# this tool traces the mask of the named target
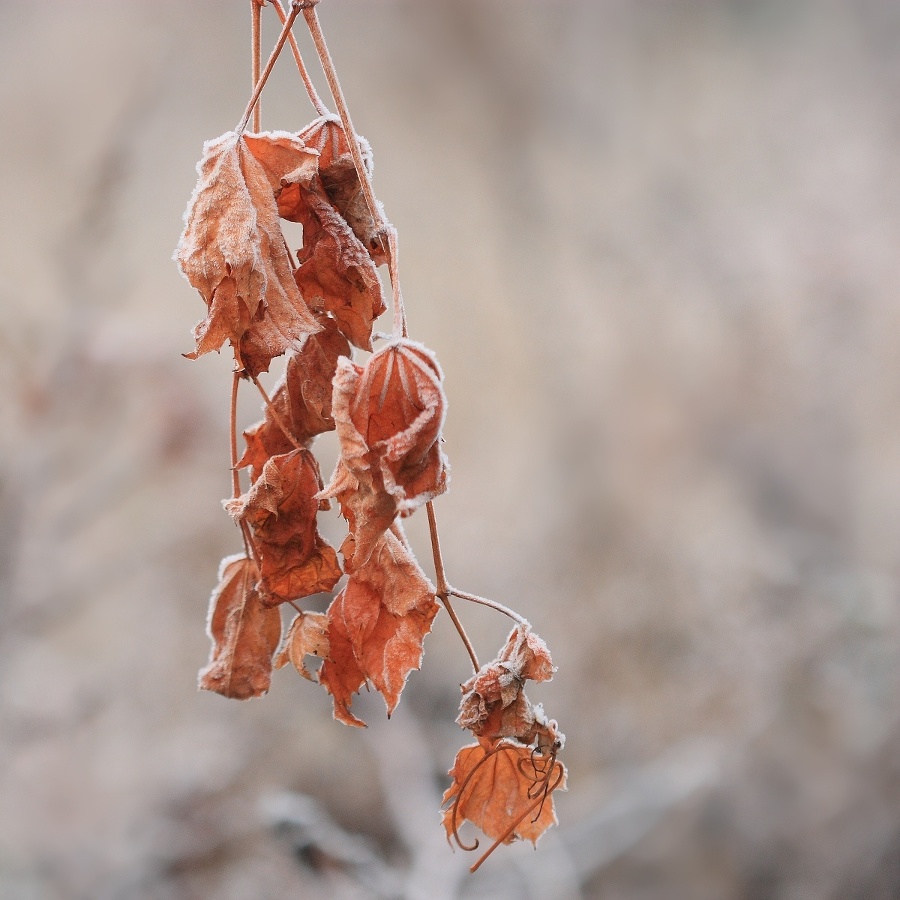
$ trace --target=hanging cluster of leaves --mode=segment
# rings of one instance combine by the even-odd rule
[[[270,687],[273,669],[291,665],[306,679],[321,684],[332,698],[335,719],[351,726],[365,725],[352,711],[353,696],[369,684],[382,695],[390,716],[412,671],[421,667],[424,639],[441,605],[448,607],[476,672],[463,686],[458,723],[477,739],[457,754],[443,818],[448,835],[466,849],[457,828],[468,819],[498,845],[522,838],[534,842],[555,820],[552,792],[565,787],[565,769],[556,757],[564,742],[556,724],[524,695],[525,681],[548,681],[554,670],[547,647],[520,616],[497,603],[451,588],[443,571],[432,501],[447,490],[448,468],[441,437],[446,408],[440,367],[432,351],[408,338],[397,272],[396,234],[371,191],[372,149],[353,130],[311,0],[294,0],[288,13],[272,0],[284,27],[264,72],[254,71],[255,91],[238,128],[205,144],[175,260],[206,303],[206,316],[195,326],[192,359],[230,344],[234,359],[232,398],[232,496],[223,503],[242,534],[243,553],[223,559],[206,626],[212,645],[209,663],[199,672],[200,687],[238,700],[262,696]],[[258,98],[273,63],[288,39],[319,117],[296,133],[259,131]],[[498,658],[482,667],[450,604],[451,595],[491,606],[517,621]],[[309,81],[290,28],[303,12],[341,115],[328,113]],[[421,570],[400,523],[424,504],[428,511],[437,586]],[[243,432],[246,448],[238,459],[235,412],[239,382],[253,381],[264,398],[264,419]],[[341,456],[326,486],[312,449],[316,436],[335,429]],[[335,501],[349,528],[338,552],[318,533],[318,516]],[[388,264],[393,297],[393,334],[375,334],[374,323],[387,308],[376,267]],[[284,372],[269,397],[257,378],[285,355]],[[303,609],[303,599],[332,591],[346,579],[325,613]],[[302,245],[291,254],[280,220],[302,223]],[[283,635],[281,605],[296,612]],[[256,17],[266,0],[250,0]]]

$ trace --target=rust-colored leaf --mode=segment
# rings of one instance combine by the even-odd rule
[[[328,657],[330,649],[327,633],[327,618],[324,613],[302,612],[294,619],[289,627],[284,643],[273,661],[276,668],[280,668],[291,662],[301,676],[311,681],[317,681],[316,677],[305,667],[305,656]]]
[[[368,679],[384,697],[389,716],[395,709],[409,673],[421,665],[424,636],[430,631],[432,621],[438,610],[434,589],[400,538],[391,530],[380,539],[367,563],[355,571],[328,611],[328,633],[331,650],[320,671],[319,678],[333,696],[335,718],[350,724],[364,724],[350,712],[352,697]]]
[[[479,744],[466,745],[458,753],[453,767],[449,773],[454,780],[442,799],[451,806],[443,813],[443,822],[448,836],[459,840],[458,829],[464,820],[470,821],[494,841],[507,844],[522,838],[535,843],[548,827],[557,823],[552,795],[555,790],[566,790],[566,769],[555,757],[555,753],[542,754],[527,746],[511,741],[503,741],[490,750]]]
[[[277,609],[269,609],[262,605],[256,586],[258,575],[255,563],[243,556],[225,558],[220,566],[219,583],[211,596],[207,632],[212,642],[210,661],[199,673],[199,687],[237,700],[261,696],[269,689],[272,667],[272,657],[281,639],[281,618]]]
[[[322,317],[323,331],[307,338],[301,350],[288,358],[284,375],[275,386],[271,396],[271,407],[265,407],[265,418],[244,432],[247,448],[237,467],[251,466],[251,479],[256,481],[267,459],[306,444],[319,434],[334,429],[335,425],[332,415],[332,384],[338,357],[350,355],[350,346],[331,319]]]
[[[323,497],[338,497],[351,523],[356,548],[349,570],[364,564],[376,541],[398,514],[406,515],[446,490],[449,467],[440,445],[446,403],[441,385],[441,372],[431,352],[410,340],[398,339],[376,352],[362,368],[340,359],[334,379],[333,411],[341,450],[341,459],[329,485],[319,494]]]
[[[317,533],[316,522],[318,503],[316,496],[319,485],[318,467],[312,454],[303,448],[269,458],[249,491],[238,499],[226,501],[226,508],[236,521],[246,523],[252,532],[253,545],[259,558],[261,595],[264,605],[274,605],[331,589],[342,575],[335,550]]]
[[[294,281],[278,219],[277,206],[266,174],[242,139],[232,132],[205,144],[203,156],[198,166],[199,179],[185,214],[185,226],[175,256],[186,278],[199,290],[208,307],[208,316],[195,327],[196,351],[186,355],[192,358],[220,348],[226,339],[232,342],[238,366],[254,375],[268,370],[271,359],[319,329]]]
[[[535,711],[522,690],[526,680],[544,681],[551,678],[554,670],[549,651],[542,639],[527,626],[519,625],[512,630],[497,658],[484,666],[471,678],[461,686],[462,696],[457,723],[471,731],[487,748],[502,738],[515,737],[528,745],[542,727],[535,717]]]

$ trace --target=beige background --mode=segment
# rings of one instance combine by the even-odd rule
[[[426,659],[389,724],[375,695],[358,703],[372,725],[365,734],[333,723],[324,692],[282,671],[266,699],[242,704],[195,692],[195,674],[208,655],[203,623],[219,557],[240,546],[218,499],[228,494],[228,358],[181,359],[203,305],[170,262],[203,140],[234,127],[249,94],[248,2],[0,2],[0,302],[4,316],[0,343],[0,898],[30,898],[538,897],[625,900],[877,900],[900,896],[900,520],[900,309],[900,11],[891,0],[646,0],[323,1],[319,10],[358,128],[375,148],[377,192],[400,233],[402,277],[413,336],[436,350],[446,374],[452,491],[437,504],[451,580],[519,608],[552,647],[559,675],[533,692],[567,733],[571,791],[557,802],[562,824],[539,844],[500,852],[473,878],[444,842],[436,810],[445,772],[465,737],[453,722],[467,658],[443,615],[426,643]],[[287,58],[263,98],[263,126],[297,130],[314,115]],[[507,624],[480,609],[461,610],[485,659],[503,641]],[[245,426],[259,415],[248,391],[240,409]],[[323,441],[323,470],[330,471],[335,443]],[[264,39],[270,47],[278,30],[268,11]],[[411,532],[427,559],[422,521]]]

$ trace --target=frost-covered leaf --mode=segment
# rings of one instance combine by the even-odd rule
[[[305,657],[309,655],[324,658],[328,656],[330,648],[327,633],[327,618],[324,613],[302,612],[294,619],[289,627],[284,643],[274,660],[275,667],[280,668],[290,662],[303,677],[311,681],[318,680],[305,666]]]
[[[354,345],[367,350],[371,349],[371,334],[374,321],[386,308],[381,284],[372,257],[327,195],[317,171],[305,164],[285,177],[278,198],[278,211],[283,218],[303,224],[303,246],[297,253],[299,266],[294,273],[296,283],[310,307],[317,311],[326,311],[335,317],[342,332]]]
[[[263,604],[274,605],[331,589],[340,578],[342,573],[335,550],[318,534],[316,523],[318,504],[316,497],[319,485],[318,467],[312,454],[303,448],[269,458],[249,492],[234,500],[226,501],[226,508],[235,520],[249,526],[260,565],[260,591]]]
[[[219,348],[228,339],[232,344],[239,367],[254,375],[267,370],[271,360],[319,329],[293,279],[272,189],[264,171],[240,136],[230,132],[205,144],[203,156],[198,166],[199,179],[185,214],[185,226],[175,256],[185,276],[200,292],[208,307],[208,316],[195,327],[196,350],[187,356],[193,358]]]
[[[321,321],[324,330],[308,338],[299,352],[289,356],[284,374],[275,387],[271,396],[271,408],[265,406],[265,418],[244,432],[247,448],[237,467],[251,466],[251,479],[256,480],[267,460],[273,456],[289,452],[298,445],[306,444],[319,434],[334,429],[335,425],[331,410],[332,402],[332,384],[338,357],[350,355],[350,346],[331,319],[324,317]],[[276,419],[276,415],[293,439],[293,443]]]
[[[333,410],[341,451],[340,461],[328,486],[319,494],[323,498],[337,497],[351,526],[356,549],[347,571],[364,564],[377,540],[399,515],[407,515],[447,489],[448,465],[440,445],[446,403],[441,385],[441,372],[432,354],[420,345],[401,338],[374,353],[362,369],[347,360],[339,360],[334,380]]]
[[[211,597],[206,631],[212,642],[210,661],[199,673],[199,687],[237,700],[261,696],[269,689],[272,667],[272,658],[281,638],[281,618],[277,609],[269,609],[262,605],[256,586],[258,575],[255,563],[243,556],[226,558],[222,561],[218,584]]]
[[[367,563],[355,571],[327,612],[330,652],[319,673],[319,679],[333,696],[335,718],[353,725],[364,724],[350,712],[352,697],[368,679],[384,697],[389,716],[395,709],[410,672],[421,665],[424,639],[438,610],[434,588],[421,570],[402,539],[392,530],[382,536]]]

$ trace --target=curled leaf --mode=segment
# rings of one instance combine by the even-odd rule
[[[241,497],[224,503],[235,521],[247,524],[252,532],[254,548],[259,557],[261,597],[264,604],[273,605],[331,589],[342,575],[335,550],[318,534],[316,523],[318,504],[316,497],[319,484],[318,467],[312,454],[303,448],[269,458],[249,491]]]
[[[274,662],[275,668],[280,668],[291,662],[300,675],[311,681],[317,680],[306,667],[304,661],[306,656],[328,657],[330,649],[327,633],[327,617],[323,613],[303,612],[297,615],[289,627],[283,646],[276,656]]]
[[[199,672],[199,687],[237,700],[262,696],[269,689],[272,667],[272,657],[281,638],[281,619],[278,610],[264,607],[256,589],[258,575],[255,563],[243,556],[225,558],[220,566],[219,582],[211,597],[207,628],[212,644],[209,664]]]
[[[311,441],[316,435],[334,429],[335,425],[332,415],[332,383],[338,358],[350,354],[350,346],[331,319],[322,318],[323,331],[307,338],[301,350],[289,357],[283,376],[276,385],[270,398],[271,406],[265,407],[265,418],[244,432],[247,448],[237,467],[250,467],[252,480],[256,480],[269,457],[289,452]]]
[[[185,227],[174,255],[184,275],[200,292],[208,307],[208,316],[195,327],[196,350],[187,356],[193,358],[221,347],[225,340],[232,342],[238,367],[254,375],[267,370],[272,359],[319,329],[293,279],[272,190],[265,173],[241,137],[232,131],[206,144],[198,169],[199,179],[185,214]]]
[[[350,711],[353,696],[367,680],[384,696],[389,716],[395,709],[409,674],[421,665],[424,639],[438,610],[434,589],[401,539],[392,531],[388,531],[379,541],[368,562],[354,572],[327,612],[330,652],[319,673],[319,680],[333,696],[335,718],[348,724],[363,725]]]
[[[347,360],[339,360],[335,376],[332,408],[340,444],[341,457],[332,479],[319,496],[338,498],[350,522],[356,547],[349,567],[363,566],[380,535],[389,527],[398,514],[406,515],[446,490],[449,467],[440,445],[446,403],[441,384],[441,371],[432,353],[420,345],[401,338],[375,352],[363,369]]]

